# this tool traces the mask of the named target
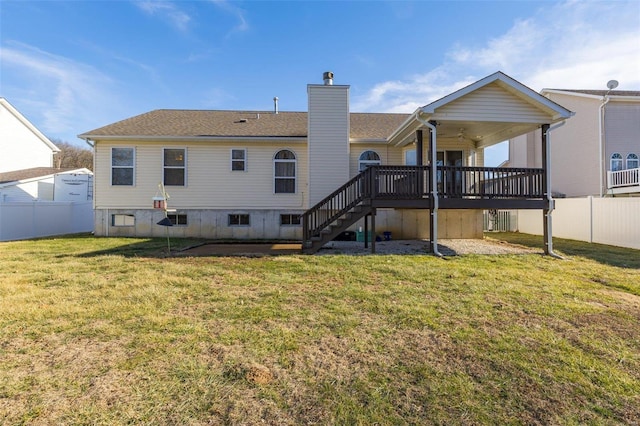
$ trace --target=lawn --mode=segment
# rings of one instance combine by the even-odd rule
[[[566,261],[538,255],[466,255],[441,259],[426,255],[388,256],[287,256],[254,258],[224,257],[165,257],[166,240],[75,237],[0,243],[0,419],[3,424],[149,424],[195,425],[212,424],[571,424],[638,424],[640,417],[640,251],[555,239],[555,248]],[[515,234],[490,234],[492,238],[541,247],[541,238]],[[194,241],[175,240],[171,247],[188,246]]]

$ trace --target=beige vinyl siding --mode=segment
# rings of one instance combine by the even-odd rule
[[[476,149],[478,150],[473,150],[469,151],[469,155],[468,157],[470,162],[469,165],[473,165],[475,167],[484,167],[485,163],[484,161],[485,161],[484,149]],[[471,162],[474,154],[475,152],[475,164],[471,164]]]
[[[475,152],[475,166],[483,166],[484,162],[483,149],[476,149],[471,141],[460,142],[456,139],[446,139],[444,138],[437,141],[437,146],[436,148],[437,152],[452,151],[462,151],[462,157],[464,162],[463,166],[471,166],[473,161],[473,156]],[[428,164],[429,159],[428,156],[428,146],[425,146],[424,151],[424,164]]]
[[[626,169],[626,158],[629,153],[633,153],[640,156],[640,104],[618,103],[612,101],[606,105],[605,126],[605,147],[606,169],[610,171],[610,158],[613,153],[620,153],[623,158],[623,165]]]
[[[481,167],[484,163],[484,151],[482,148],[476,149],[471,142],[460,143],[457,139],[445,139],[441,140],[438,140],[436,149],[438,152],[447,151],[463,151],[464,166],[476,166]],[[389,164],[404,164],[405,151],[416,150],[416,145],[409,145],[400,150],[390,152],[391,156],[395,162]],[[428,149],[428,144],[425,143],[423,147],[423,164],[428,166],[430,159]]]
[[[350,178],[358,174],[359,168],[359,159],[361,154],[370,150],[376,152],[380,157],[382,165],[403,165],[402,157],[403,153],[402,148],[398,148],[387,145],[386,142],[380,143],[373,143],[375,142],[367,143],[360,142],[351,144],[349,159]]]
[[[309,190],[309,201],[312,206],[346,182],[349,178],[349,132],[350,128],[349,109],[349,86],[309,85],[308,90],[309,101],[308,118],[308,146],[309,168],[308,174]]]
[[[571,197],[594,195],[599,195],[600,187],[599,176],[600,165],[599,154],[600,145],[599,132],[599,109],[603,99],[598,97],[556,93],[551,92],[549,98],[576,113],[566,124],[551,131],[550,141],[551,149],[551,179],[552,191]],[[628,152],[640,151],[640,138],[636,135],[640,134],[640,107],[612,100],[606,107],[604,151],[603,155],[604,167],[607,171],[610,166],[610,157],[613,152],[619,152],[625,161]],[[542,167],[542,150],[541,133],[539,129],[524,136],[518,137],[513,143],[511,158],[518,161],[510,163],[512,167]],[[603,186],[606,187],[606,173],[603,173]]]
[[[306,178],[307,174],[306,144],[302,143],[293,143],[289,141],[248,143],[239,144],[230,142],[181,143],[144,142],[135,144],[124,142],[97,142],[96,147],[96,157],[95,202],[96,208],[152,208],[151,198],[156,194],[163,175],[162,148],[185,148],[187,161],[186,172],[186,186],[167,186],[166,190],[170,197],[168,203],[170,208],[186,209],[201,208],[240,208],[249,209],[272,208],[303,208],[307,190]],[[135,147],[135,186],[110,186],[110,169],[111,147]],[[274,194],[274,172],[273,157],[280,149],[288,149],[296,154],[296,194]],[[232,148],[247,148],[247,171],[231,171],[230,158]]]
[[[433,120],[465,120],[472,119],[476,121],[493,121],[523,123],[532,123],[545,122],[549,120],[549,116],[539,109],[527,103],[523,102],[521,98],[501,88],[496,82],[475,91],[438,109],[432,117]]]
[[[535,131],[519,136],[510,140],[509,145],[509,167],[542,168],[542,148],[541,133],[540,129]]]
[[[551,94],[549,98],[576,113],[566,124],[551,131],[550,137],[551,157],[551,187],[554,192],[564,194],[569,197],[591,195],[598,195],[600,190],[599,177],[599,138],[598,119],[600,100],[586,97],[557,94]],[[539,142],[541,137],[539,130],[534,133]]]

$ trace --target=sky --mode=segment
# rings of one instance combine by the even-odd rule
[[[188,109],[273,110],[273,96],[278,96],[280,111],[307,111],[306,84],[321,84],[323,71],[334,71],[334,83],[350,85],[351,112],[409,112],[499,70],[537,91],[547,88],[580,89],[606,89],[607,80],[619,80],[618,90],[640,90],[640,1],[233,1],[221,0],[175,1],[121,0],[99,1],[58,1],[0,0],[0,94],[49,138],[87,147],[76,135],[132,116],[159,108]],[[497,165],[508,156],[505,143],[486,151],[486,165]]]

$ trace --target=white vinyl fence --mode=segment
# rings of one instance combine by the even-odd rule
[[[92,201],[82,202],[58,202],[36,201],[34,202],[14,202],[0,203],[0,241],[6,241],[26,239],[49,236],[69,234],[93,231],[93,210]]]
[[[601,198],[588,197],[584,198],[555,199],[555,209],[552,214],[553,237],[563,238],[604,244],[629,248],[640,249],[640,197],[630,198]],[[543,235],[543,213],[538,210],[518,210],[518,232],[539,235]]]
[[[503,210],[485,210],[483,213],[483,230],[489,232],[495,231],[504,232],[512,232],[518,230],[517,222],[518,216],[517,211]]]

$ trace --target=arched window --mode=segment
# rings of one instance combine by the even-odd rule
[[[274,157],[274,183],[275,193],[295,193],[296,185],[296,156],[291,150],[281,150],[276,153]]]
[[[363,171],[368,167],[372,165],[380,165],[381,163],[380,156],[374,151],[369,150],[362,153],[359,158],[359,172]]]
[[[640,167],[640,163],[638,155],[634,153],[631,153],[627,155],[626,160],[626,168],[629,169],[633,169],[638,168]]]
[[[613,153],[611,156],[610,165],[610,171],[616,171],[623,170],[624,166],[623,165],[623,158],[621,154],[617,153]]]

